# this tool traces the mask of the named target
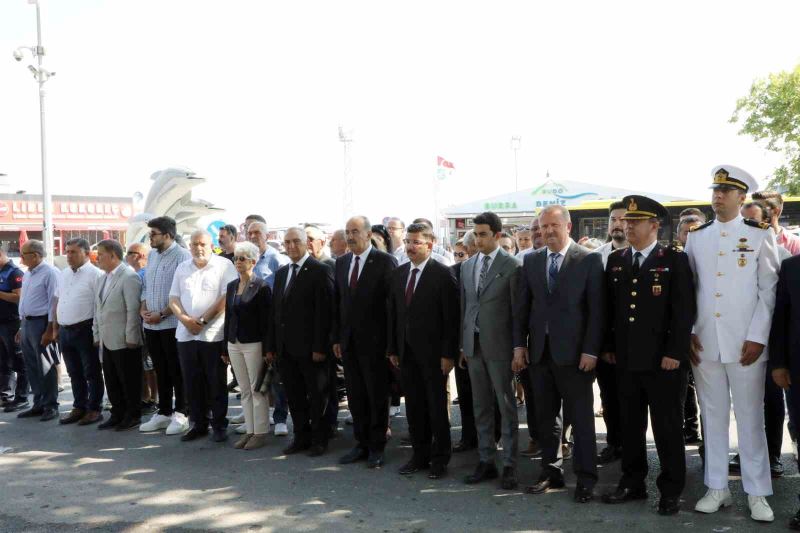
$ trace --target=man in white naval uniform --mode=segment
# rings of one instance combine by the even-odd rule
[[[697,314],[691,342],[691,359],[704,424],[706,453],[705,472],[706,495],[697,502],[695,511],[711,513],[732,503],[728,483],[729,426],[731,396],[736,420],[743,484],[753,520],[772,521],[775,517],[765,498],[772,494],[768,452],[764,426],[764,393],[767,356],[765,348],[769,337],[779,266],[775,236],[769,225],[743,218],[739,213],[748,190],[758,188],[755,179],[742,169],[729,165],[713,168],[712,205],[716,219],[691,230],[685,249],[696,280]]]

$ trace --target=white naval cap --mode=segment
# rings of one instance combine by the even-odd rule
[[[741,168],[731,165],[718,165],[711,170],[713,182],[710,188],[715,188],[724,186],[737,188],[746,191],[756,191],[759,185],[753,176]]]

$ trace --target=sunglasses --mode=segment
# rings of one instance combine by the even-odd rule
[[[251,260],[251,259],[245,256],[235,256],[234,259],[236,261],[246,261]]]

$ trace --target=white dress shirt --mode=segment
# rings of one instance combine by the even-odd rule
[[[74,272],[71,267],[64,268],[60,274],[60,282],[55,295],[58,299],[57,310],[58,325],[65,326],[73,325],[93,318],[95,309],[94,302],[94,296],[98,281],[104,273],[88,260]]]
[[[170,297],[178,297],[184,310],[189,316],[198,317],[207,311],[217,300],[221,296],[225,296],[228,283],[239,278],[235,268],[229,260],[213,254],[204,268],[198,268],[192,259],[183,262],[176,268],[170,292]],[[192,335],[184,325],[179,321],[176,332],[176,338],[178,342],[186,342],[195,340],[206,342],[215,342],[223,339],[224,312],[208,322],[198,335]]]
[[[638,250],[631,245],[631,256],[633,257],[637,252],[641,254],[641,258],[639,261],[640,268],[657,244],[657,240],[654,240],[651,244],[642,250]],[[633,264],[633,258],[630,263]]]
[[[478,255],[477,262],[474,269],[474,286],[477,291],[479,285],[480,277],[480,273],[483,267],[484,257],[487,257],[487,255],[481,252]],[[498,246],[494,251],[488,254],[489,260],[487,268],[487,273],[498,254],[500,248]]]
[[[365,263],[372,249],[372,245],[370,244],[365,251],[357,256],[355,254],[351,260],[348,272],[347,282],[349,283],[352,275],[353,269],[356,263],[356,257],[360,258],[359,259],[358,264],[359,269],[357,275],[357,279],[359,279]]]
[[[414,269],[418,269],[417,276],[415,280],[414,291],[418,285],[423,271],[425,267],[430,259],[430,255],[429,257],[418,265],[415,266],[413,263],[410,263],[410,267],[406,282],[404,286],[407,288],[411,278]]]
[[[293,276],[293,272],[294,268],[290,264],[284,288],[284,292],[292,280]],[[301,259],[297,261],[298,269],[297,267],[298,274],[306,260],[311,256],[307,251]]]
[[[563,265],[564,259],[569,248],[574,241],[570,238],[564,248],[558,252],[552,252],[551,250],[547,249],[547,260],[545,266],[545,274],[548,281],[548,287],[549,285],[549,270],[553,255],[557,253],[561,255],[556,259],[556,267],[559,272],[562,265]]]
[[[603,265],[604,271],[607,264],[608,259],[609,255],[618,249],[614,247],[614,241],[612,240],[594,250],[594,253],[600,254],[602,258]]]
[[[108,291],[110,287],[112,278],[119,270],[119,269],[124,267],[127,265],[123,260],[116,268],[110,272],[105,274],[98,282],[102,284],[101,287],[101,292],[100,296],[101,302],[106,298]]]

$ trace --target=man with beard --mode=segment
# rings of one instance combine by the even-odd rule
[[[598,455],[598,464],[604,464],[612,462],[622,457],[621,443],[620,406],[617,377],[615,367],[612,363],[602,357],[597,366],[597,380],[600,391],[603,418],[606,426],[606,441],[607,445]],[[609,208],[608,231],[608,242],[594,251],[601,255],[604,269],[607,264],[609,255],[616,250],[622,249],[628,246],[625,236],[623,218],[627,212],[625,204],[621,201],[617,201],[610,204]]]

